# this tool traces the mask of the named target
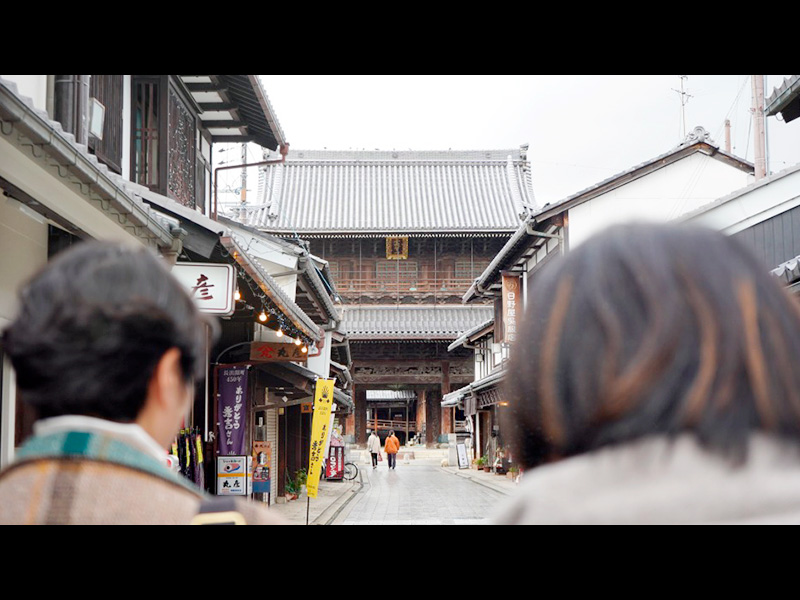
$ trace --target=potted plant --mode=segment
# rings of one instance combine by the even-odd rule
[[[485,455],[481,457],[482,462],[481,467],[485,472],[490,472],[492,468],[492,466],[490,463],[487,455]]]
[[[307,473],[306,469],[301,469],[295,472],[295,482],[298,493],[298,495],[302,495],[306,492],[307,477]]]
[[[297,477],[291,477],[287,470],[286,474],[285,497],[287,502],[296,499],[299,495],[301,486],[298,482]]]
[[[476,458],[473,462],[473,463],[476,469],[481,470],[485,465],[487,460],[487,456],[482,456],[478,458]]]

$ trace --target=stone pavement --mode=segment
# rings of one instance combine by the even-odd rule
[[[269,506],[269,510],[274,511],[282,517],[291,525],[325,525],[332,521],[338,513],[362,486],[358,478],[352,481],[320,480],[317,497],[313,498],[308,498],[305,492],[296,499],[288,502],[273,503]]]
[[[358,477],[352,481],[320,481],[317,498],[309,498],[304,494],[297,499],[288,502],[274,503],[268,508],[279,514],[291,524],[302,525],[331,525],[347,505],[362,488],[365,480],[364,473],[370,466],[365,453],[362,457],[358,450],[353,450],[350,459],[358,465],[360,471]],[[443,458],[447,456],[447,450],[429,450],[422,448],[408,449],[402,448],[399,455],[398,465],[407,464],[424,464],[437,466],[443,474],[470,479],[474,484],[486,486],[504,495],[512,494],[518,485],[506,476],[471,468],[463,469],[447,465]]]

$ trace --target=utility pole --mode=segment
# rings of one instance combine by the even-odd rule
[[[680,76],[681,84],[681,89],[677,90],[673,88],[673,90],[679,94],[681,98],[681,122],[682,126],[681,137],[681,141],[685,140],[686,134],[686,130],[685,107],[688,102],[688,99],[693,97],[684,91],[684,83],[689,77],[685,75]]]
[[[752,93],[754,127],[755,133],[754,139],[755,163],[755,176],[756,182],[766,176],[766,164],[765,141],[766,137],[765,128],[764,105],[764,75],[752,75],[751,78],[753,95]]]
[[[241,190],[240,194],[241,206],[240,217],[244,223],[246,221],[246,213],[245,209],[246,203],[247,168],[246,166],[247,160],[247,146],[246,142],[241,144],[241,160],[242,164],[241,183]]]

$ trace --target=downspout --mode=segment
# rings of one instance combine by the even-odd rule
[[[213,211],[212,219],[216,221],[217,217],[218,189],[218,172],[222,170],[238,168],[245,168],[255,166],[262,166],[272,164],[283,164],[288,153],[289,149],[289,143],[280,146],[281,159],[277,159],[250,163],[221,166],[214,169],[214,188]]]

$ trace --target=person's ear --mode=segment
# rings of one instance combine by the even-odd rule
[[[181,354],[179,349],[174,347],[167,350],[159,360],[155,368],[150,383],[150,390],[153,397],[161,406],[168,407],[177,399],[182,399],[180,392],[183,386],[182,373],[180,363]]]

